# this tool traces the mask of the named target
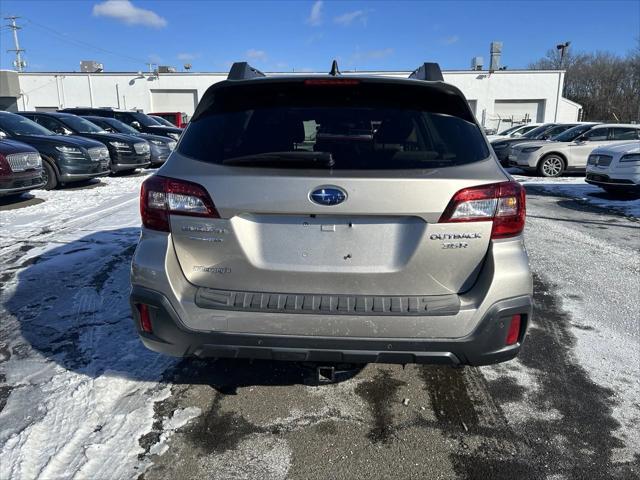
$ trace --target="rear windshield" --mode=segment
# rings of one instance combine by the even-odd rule
[[[296,168],[367,169],[391,169],[430,168],[475,162],[488,157],[489,152],[479,127],[475,124],[464,97],[433,88],[403,84],[360,83],[353,85],[307,85],[301,81],[296,83],[270,83],[259,85],[226,87],[213,92],[213,98],[206,96],[180,142],[179,151],[188,156],[208,162],[231,165]]]

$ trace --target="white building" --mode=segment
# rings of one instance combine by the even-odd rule
[[[0,108],[7,110],[53,110],[66,107],[85,106],[130,109],[140,109],[146,112],[160,112],[179,111],[191,116],[199,100],[210,85],[226,79],[227,73],[197,73],[193,72],[152,74],[139,72],[118,72],[88,73],[73,72],[19,73],[3,71],[0,77],[4,85],[0,85]],[[581,106],[562,97],[564,71],[503,70],[493,71],[443,71],[444,81],[461,89],[481,124],[488,128],[507,128],[513,123],[532,122],[568,122],[578,120],[581,114]],[[2,92],[10,82],[7,78],[17,75],[19,92],[8,95]],[[410,71],[392,72],[356,72],[360,74],[408,77]],[[282,75],[282,73],[273,73],[267,75]]]

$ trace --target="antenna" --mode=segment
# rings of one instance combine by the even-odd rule
[[[25,60],[22,57],[22,52],[25,52],[26,50],[20,48],[18,36],[18,30],[22,28],[16,24],[16,20],[21,17],[15,16],[8,16],[3,19],[8,20],[12,23],[6,26],[11,29],[13,34],[14,43],[15,49],[8,49],[7,52],[15,52],[16,58],[13,63],[13,64],[18,72],[23,72],[27,65]]]
[[[334,76],[341,75],[341,73],[338,67],[337,61],[334,59],[332,63],[331,70],[329,73],[329,75]]]

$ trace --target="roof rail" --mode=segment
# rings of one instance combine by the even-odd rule
[[[234,62],[229,72],[227,79],[230,80],[243,80],[261,77],[265,77],[265,74],[251,66],[246,62]]]
[[[430,63],[426,62],[417,69],[412,72],[408,78],[426,81],[444,81],[444,79],[440,67],[438,63]]]

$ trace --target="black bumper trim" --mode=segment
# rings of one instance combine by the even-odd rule
[[[384,316],[444,316],[458,314],[461,305],[459,296],[455,294],[431,296],[393,296],[371,295],[350,295],[286,293],[237,291],[213,289],[201,287],[196,292],[195,303],[199,308],[231,311],[333,315]]]
[[[141,339],[147,348],[172,356],[243,358],[300,361],[360,363],[417,363],[463,365],[486,365],[510,360],[517,355],[524,338],[532,313],[531,296],[525,296],[504,300],[494,304],[474,331],[466,337],[451,339],[325,337],[254,334],[225,332],[203,332],[186,329],[167,298],[160,293],[137,286],[133,286],[130,299],[134,321]],[[504,345],[510,318],[515,314],[522,314],[522,325],[518,342],[510,346]],[[138,302],[149,305],[153,334],[142,332],[140,325],[139,311],[134,307]]]

